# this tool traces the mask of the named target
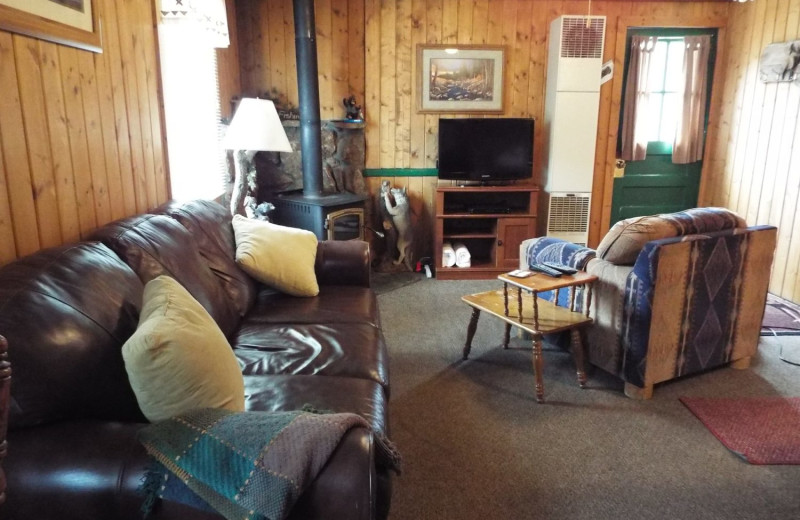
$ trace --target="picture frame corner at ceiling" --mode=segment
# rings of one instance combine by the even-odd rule
[[[0,29],[17,34],[97,53],[102,53],[102,21],[99,15],[98,0],[0,0]]]

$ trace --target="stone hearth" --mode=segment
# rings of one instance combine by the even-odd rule
[[[321,127],[322,156],[323,164],[323,189],[325,193],[340,193],[347,192],[367,196],[367,191],[363,177],[363,170],[365,166],[365,139],[363,122],[336,121],[323,121]],[[273,202],[277,193],[298,190],[303,188],[302,169],[302,156],[299,139],[300,130],[298,121],[284,121],[283,125],[294,152],[261,152],[256,154],[255,161],[257,171],[256,184],[258,202]]]

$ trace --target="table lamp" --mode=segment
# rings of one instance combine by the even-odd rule
[[[293,151],[272,101],[263,99],[251,98],[243,98],[240,102],[223,141],[224,149],[234,150],[235,179],[231,197],[231,215],[244,214],[244,202],[248,184],[247,174],[254,168],[253,157],[257,151],[268,151],[289,152]]]

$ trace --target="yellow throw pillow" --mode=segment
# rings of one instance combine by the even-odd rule
[[[320,292],[314,268],[318,242],[315,234],[309,231],[277,225],[269,222],[249,219],[237,214],[232,221],[236,243],[236,262],[248,274],[259,281],[281,291],[294,296],[315,296]]]
[[[223,408],[234,411],[244,411],[244,386],[242,373],[230,345],[214,320],[186,289],[171,277],[161,275],[148,283],[144,290],[143,306],[137,331],[123,344],[122,353],[127,373],[141,410],[150,422],[160,421],[196,408]]]

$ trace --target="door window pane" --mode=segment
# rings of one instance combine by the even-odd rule
[[[678,115],[680,111],[679,103],[680,101],[679,94],[675,93],[665,93],[663,96],[662,112],[663,116],[661,122],[657,140],[672,143],[674,140],[676,132]]]
[[[646,135],[648,136],[648,141],[658,141],[659,139],[661,124],[661,111],[663,99],[663,94],[659,93],[651,93],[649,100],[649,105],[648,109],[649,115],[647,122],[648,126]]]
[[[678,92],[682,90],[683,76],[682,71],[685,43],[682,38],[678,41],[670,41],[669,50],[667,58],[667,63],[665,83],[665,91]]]
[[[648,80],[648,88],[650,92],[650,100],[648,108],[648,125],[647,132],[648,140],[652,142],[665,142],[671,147],[674,140],[679,114],[680,96],[683,80],[682,67],[685,42],[683,38],[664,38],[658,40],[652,57]]]

